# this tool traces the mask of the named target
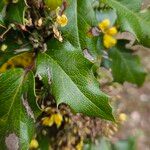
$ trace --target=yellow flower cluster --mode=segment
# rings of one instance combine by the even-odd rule
[[[57,17],[56,22],[62,27],[66,26],[68,23],[68,19],[66,15],[64,13],[63,15],[59,16],[61,15],[57,15]]]
[[[42,119],[42,123],[43,125],[51,127],[53,124],[57,124],[55,125],[59,128],[61,126],[63,119],[62,115],[58,113],[57,114],[53,114],[49,117],[45,117]]]
[[[99,23],[98,28],[104,33],[103,42],[103,43],[106,48],[110,48],[114,46],[115,44],[116,46],[117,41],[114,36],[116,35],[118,31],[117,31],[116,27],[110,27],[110,20],[108,19],[107,19],[103,20],[103,21]]]
[[[30,149],[37,149],[39,146],[38,141],[36,139],[32,139],[29,146]]]

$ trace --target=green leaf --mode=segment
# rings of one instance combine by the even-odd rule
[[[8,5],[7,12],[8,21],[11,23],[25,24],[24,23],[24,19],[25,11],[27,7],[25,1],[26,0],[19,0],[18,3],[13,3]]]
[[[80,49],[84,49],[88,48],[89,52],[94,56],[96,57],[99,52],[98,53],[99,49],[97,48],[98,38],[99,37],[90,37],[88,33],[90,33],[89,32],[93,26],[97,26],[98,23],[96,17],[95,13],[93,9],[92,4],[93,2],[90,0],[84,0],[80,1],[74,0],[68,0],[69,5],[65,13],[66,13],[67,16],[69,21],[68,25],[63,29],[62,30],[64,39],[65,39],[70,42],[73,46]]]
[[[144,19],[140,17],[139,13],[134,12],[131,8],[120,1],[116,0],[106,0],[106,3],[113,8],[116,9],[118,16],[118,22],[123,31],[128,31],[134,34],[136,38],[139,42],[145,46],[150,47],[150,32],[149,28],[150,26],[150,22],[148,22]]]
[[[138,56],[134,55],[126,49],[114,47],[114,48],[109,51],[109,55],[112,60],[112,64],[111,69],[112,67],[112,72],[114,79],[114,81],[122,83],[126,81],[137,84],[139,86],[141,86],[143,83],[145,79],[146,74],[140,62],[140,60]]]
[[[24,150],[28,149],[29,144],[32,137],[34,133],[35,114],[37,113],[37,107],[35,99],[34,88],[34,77],[32,73],[32,72],[27,73],[25,72],[21,69],[15,69],[8,71],[5,73],[0,75],[0,111],[0,141],[1,149],[20,149]],[[32,112],[36,112],[34,115],[34,113]]]
[[[52,41],[50,41],[48,46],[49,52],[48,50],[48,54],[39,54],[37,61],[37,73],[36,73],[45,83],[49,83],[52,82],[50,85],[52,94],[53,94],[56,100],[58,105],[61,103],[65,103],[67,104],[76,112],[91,116],[95,116],[110,120],[114,120],[112,113],[112,109],[108,103],[108,98],[104,93],[100,91],[99,86],[99,84],[95,78],[93,74],[92,69],[93,64],[83,57],[82,52],[81,54],[78,50],[68,43],[66,43],[60,44],[60,42]]]

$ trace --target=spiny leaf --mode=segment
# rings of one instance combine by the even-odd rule
[[[114,120],[112,113],[112,110],[108,103],[108,98],[104,93],[100,91],[98,82],[96,80],[93,74],[92,70],[92,66],[93,66],[89,61],[84,58],[82,54],[68,43],[63,43],[62,45],[53,41],[51,41],[49,47],[49,53],[47,54],[39,54],[37,62],[37,75],[40,76],[45,83],[53,83],[49,86],[51,87],[51,91],[55,98],[57,102],[57,104],[64,103],[68,104],[75,112],[83,113],[83,114],[91,116],[95,116],[110,120]]]

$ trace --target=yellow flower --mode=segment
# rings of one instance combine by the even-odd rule
[[[105,34],[103,38],[103,43],[106,48],[110,48],[114,46],[115,44],[116,46],[117,40],[115,38],[109,35]]]
[[[116,35],[118,31],[117,31],[116,27],[112,27],[110,28],[105,32],[108,34],[112,36]]]
[[[104,31],[107,30],[109,28],[110,24],[110,20],[108,19],[103,20],[102,22],[100,22],[98,26],[101,31],[102,29],[102,32],[106,32]]]
[[[115,36],[117,33],[118,32],[116,27],[110,27],[110,20],[108,19],[104,19],[103,21],[99,23],[98,28],[102,31],[104,35],[103,39],[103,43],[104,45],[107,49],[113,47],[115,44],[116,46],[117,40],[112,36]]]
[[[62,115],[60,114],[54,114],[54,121],[58,128],[59,127],[60,127],[62,123],[63,119]]]
[[[32,139],[30,144],[29,147],[31,149],[37,149],[39,145],[37,140],[36,139]]]
[[[119,113],[119,118],[118,118],[121,123],[125,122],[127,119],[127,115],[125,113],[121,113],[120,115]]]
[[[42,124],[46,126],[50,126],[51,127],[54,123],[54,116],[53,115],[50,117],[44,117],[42,120]]]
[[[68,20],[67,16],[63,14],[62,16],[58,15],[56,21],[61,27],[63,27],[67,25],[68,24]]]
[[[62,115],[58,113],[59,114],[54,114],[49,117],[45,117],[42,119],[42,123],[43,125],[51,127],[54,123],[55,123],[57,127],[60,127],[62,123],[63,119]]]

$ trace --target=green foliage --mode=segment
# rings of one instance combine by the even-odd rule
[[[3,0],[0,3],[0,66],[7,64],[5,69],[0,75],[0,143],[3,149],[9,148],[13,136],[15,143],[21,147],[20,149],[28,149],[31,139],[34,135],[36,121],[41,125],[43,114],[38,107],[45,109],[44,103],[48,96],[51,94],[58,106],[63,103],[67,104],[74,113],[82,113],[89,116],[99,117],[106,120],[115,121],[111,108],[109,104],[109,99],[107,94],[103,93],[96,78],[96,68],[103,66],[108,62],[107,69],[111,68],[114,81],[122,83],[126,81],[133,83],[139,86],[143,84],[146,74],[140,62],[139,57],[134,54],[131,50],[125,48],[125,43],[123,44],[122,40],[118,40],[118,44],[112,48],[106,49],[103,43],[103,37],[106,33],[99,28],[98,24],[105,19],[109,19],[111,26],[119,27],[119,32],[126,31],[133,33],[137,41],[135,42],[150,47],[149,10],[140,12],[141,0],[134,0],[131,2],[128,0],[106,0],[101,3],[97,1],[85,0],[66,0],[60,9],[47,9],[47,5],[41,1],[29,0],[23,0],[7,2]],[[12,58],[19,54],[23,55],[25,51],[30,51],[34,56],[27,59],[24,55],[26,61],[30,59],[32,63],[25,65],[15,64]],[[66,15],[68,19],[68,23],[63,29],[58,22],[58,18],[64,21],[61,15]],[[87,50],[86,59],[83,54],[83,50]],[[105,58],[108,57],[107,62],[102,58]],[[12,65],[15,69],[10,69]],[[92,61],[87,59],[91,57]],[[21,62],[24,63],[24,58]],[[13,61],[6,61],[11,59]],[[50,1],[54,3],[56,1]],[[122,45],[121,47],[117,45]]]

